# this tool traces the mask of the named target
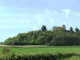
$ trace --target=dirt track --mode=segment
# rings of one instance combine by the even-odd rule
[[[0,45],[0,47],[44,47],[44,45],[17,45],[13,46],[9,45]]]
[[[10,46],[8,45],[0,45],[1,46]]]

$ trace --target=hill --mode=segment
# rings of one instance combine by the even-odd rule
[[[20,33],[16,36],[12,38],[10,37],[4,41],[4,44],[7,45],[48,45],[61,46],[69,46],[76,45],[80,45],[80,31],[77,31],[75,32],[71,30],[72,31],[68,30],[64,30],[54,31],[48,31],[47,29],[47,31],[43,29],[44,30],[32,31],[25,33]],[[45,29],[46,29],[46,28],[45,27]]]

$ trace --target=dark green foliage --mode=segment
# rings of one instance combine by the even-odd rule
[[[76,26],[75,31],[75,32],[79,32],[79,30]]]
[[[1,44],[3,44],[3,42],[0,43]]]
[[[54,54],[54,53],[49,54],[51,53],[39,54],[34,53],[36,54],[28,54],[26,55],[27,54],[17,53],[10,53],[0,56],[0,60],[54,60],[66,58],[69,58],[73,56],[80,56],[80,54],[74,53],[62,53],[58,52]]]
[[[23,37],[21,33],[20,33],[16,36],[18,36],[18,40],[21,41],[23,40]]]
[[[12,40],[11,45],[15,45],[15,41],[14,43]]]
[[[32,31],[31,31],[30,34],[32,37],[34,32]]]
[[[4,43],[4,44],[11,45],[36,45],[34,44],[46,45],[44,44],[49,45],[62,46],[67,46],[76,45],[80,45],[80,32],[66,31],[53,31],[55,32],[51,31],[46,32],[40,31],[39,30],[37,31],[31,32],[19,34],[16,36],[12,38],[8,38]],[[21,37],[22,35],[22,39],[18,39],[21,38],[20,35]]]
[[[46,31],[47,30],[45,25],[43,25],[41,29],[42,31]]]
[[[33,35],[33,39],[37,39],[37,34],[35,32]]]
[[[11,50],[6,48],[5,46],[2,50],[2,54],[8,53],[12,51]]]
[[[70,27],[70,31],[73,31],[73,29],[74,28]]]
[[[70,27],[70,30],[65,30],[63,28],[60,28],[60,30],[59,31],[50,31],[50,30],[45,31],[46,30],[46,26],[43,25],[41,29],[42,29],[42,31],[41,30],[38,30],[38,31],[31,31],[31,32],[27,32],[27,33],[20,33],[18,35],[12,38],[10,37],[4,41],[4,44],[6,44],[6,45],[55,45],[55,46],[72,46],[72,45],[80,45],[80,32],[78,28],[75,29],[76,30],[76,32],[74,32],[72,27]],[[45,31],[45,32],[44,31]]]
[[[46,38],[43,36],[39,36],[37,40],[36,41],[37,44],[43,44],[44,46],[45,42],[44,39]]]

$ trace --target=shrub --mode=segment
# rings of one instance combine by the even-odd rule
[[[0,60],[55,60],[59,59],[60,60],[60,59],[69,58],[73,56],[80,56],[80,54],[74,53],[62,53],[58,52],[55,54],[51,53],[47,53],[37,54],[25,54],[19,53],[21,54],[17,53],[9,53],[5,54],[0,57]]]
[[[11,50],[6,48],[5,46],[2,50],[2,54],[8,53],[12,51]]]

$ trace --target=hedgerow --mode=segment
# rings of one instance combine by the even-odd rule
[[[47,53],[41,54],[43,53],[39,54],[37,53],[33,54],[29,54],[15,53],[6,53],[4,56],[4,54],[0,56],[0,60],[55,60],[65,58],[69,58],[73,56],[80,56],[80,54],[76,53],[63,53],[57,52],[59,53],[51,53],[53,54],[49,53]]]

